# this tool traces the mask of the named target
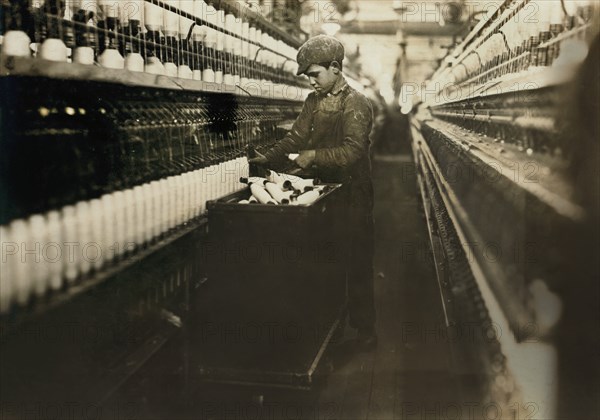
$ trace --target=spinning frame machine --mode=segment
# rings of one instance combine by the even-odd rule
[[[592,2],[509,0],[499,2],[460,44],[451,49],[437,71],[424,83],[420,106],[411,116],[412,143],[424,213],[428,226],[455,367],[466,379],[462,384],[463,400],[490,404],[490,418],[499,413],[512,418],[581,418],[597,413],[598,364],[590,349],[597,348],[598,268],[598,161],[597,6]]]
[[[192,293],[206,280],[200,247],[206,231],[206,203],[245,187],[238,180],[248,176],[247,150],[268,148],[288,130],[308,93],[307,86],[296,78],[295,54],[302,41],[266,21],[256,10],[242,2],[166,1],[41,1],[2,1],[2,51],[0,67],[1,190],[2,282],[0,313],[2,328],[2,401],[7,415],[21,415],[60,401],[102,404],[179,330]]]

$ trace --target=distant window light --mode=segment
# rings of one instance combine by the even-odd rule
[[[321,25],[322,32],[323,31],[326,35],[330,36],[334,36],[341,28],[341,27],[338,23],[332,22],[328,22]]]

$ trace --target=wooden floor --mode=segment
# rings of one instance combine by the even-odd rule
[[[419,211],[416,192],[414,166],[408,154],[382,156],[374,159],[374,180],[376,192],[375,222],[376,226],[375,287],[379,344],[376,350],[366,353],[357,353],[352,345],[355,331],[347,327],[343,338],[327,357],[330,371],[322,385],[310,392],[266,390],[199,385],[181,379],[181,366],[170,362],[168,352],[135,380],[125,393],[119,396],[121,403],[133,404],[132,413],[139,419],[300,419],[378,420],[440,418],[453,417],[452,407],[460,406],[456,379],[451,370],[449,343],[445,340],[442,307],[432,261],[429,253],[426,225]]]
[[[374,178],[376,189],[375,221],[376,225],[375,284],[379,346],[374,352],[354,354],[345,365],[336,366],[320,396],[320,403],[334,402],[340,419],[394,419],[443,417],[443,412],[438,416],[433,413],[458,402],[457,387],[450,369],[449,348],[443,332],[444,318],[432,261],[428,252],[426,226],[419,213],[415,188],[414,167],[407,154],[374,159]],[[347,336],[352,337],[353,330],[347,329]]]

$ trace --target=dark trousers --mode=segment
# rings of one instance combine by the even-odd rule
[[[366,330],[374,329],[375,317],[373,271],[374,237],[374,223],[371,208],[366,206],[350,206],[348,210],[348,259],[347,284],[349,319],[350,327]]]

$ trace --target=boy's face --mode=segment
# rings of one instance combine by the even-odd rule
[[[335,65],[331,65],[327,68],[317,64],[313,64],[304,72],[309,79],[311,85],[316,92],[323,95],[329,94],[338,79],[340,69]]]

